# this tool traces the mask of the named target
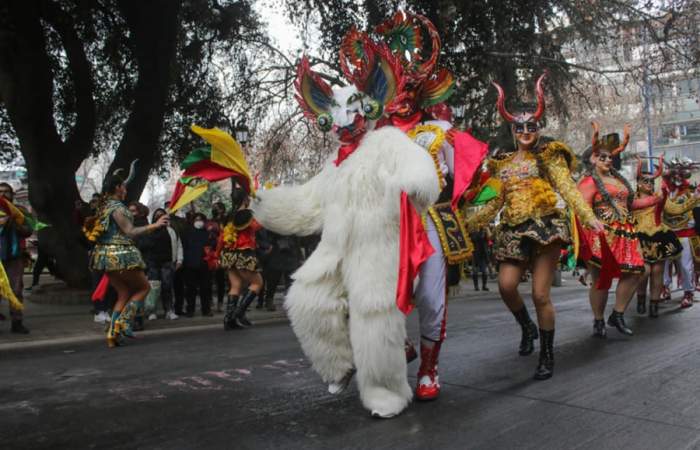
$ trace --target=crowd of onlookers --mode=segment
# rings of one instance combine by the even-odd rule
[[[218,240],[226,219],[227,210],[223,202],[213,203],[209,217],[202,212],[191,210],[181,215],[171,215],[168,226],[134,240],[147,266],[146,273],[152,288],[146,300],[142,317],[137,318],[136,329],[142,326],[144,319],[155,320],[161,317],[172,321],[184,316],[194,317],[199,303],[199,311],[204,316],[213,316],[215,312],[222,312],[228,281],[224,270],[217,267],[215,254]],[[288,288],[291,273],[299,266],[314,244],[314,240],[279,235],[263,229],[257,233],[257,253],[263,267],[263,277],[265,285],[264,295],[260,295],[256,308],[275,312],[274,296],[281,282]],[[167,214],[168,203],[152,212],[143,204],[131,201],[128,207],[134,218],[134,226],[141,226],[156,222],[162,215]],[[107,322],[110,316],[108,312],[114,300],[114,293],[108,293],[103,299],[95,304],[95,322]],[[102,273],[93,273],[93,287],[101,280]]]
[[[193,317],[198,310],[204,316],[212,316],[217,312],[222,312],[228,289],[228,278],[224,270],[218,267],[216,254],[217,242],[226,220],[227,210],[224,202],[213,203],[209,215],[193,210],[170,216],[169,225],[134,239],[146,264],[146,272],[151,288],[143,310],[136,321],[136,329],[143,327],[145,321],[161,319],[175,320],[181,317]],[[280,286],[288,289],[291,273],[298,268],[317,243],[317,237],[303,238],[284,236],[262,229],[256,233],[257,255],[262,267],[264,290],[254,308],[275,311],[275,294]],[[0,247],[3,264],[12,281],[20,283],[29,258],[25,246],[20,244],[32,234],[30,230],[8,224],[2,228]],[[32,281],[26,292],[39,284],[41,274],[46,268],[54,276],[61,277],[54,259],[36,240],[29,244],[35,252]],[[168,203],[152,211],[140,202],[132,202],[127,205],[133,217],[135,227],[155,222],[163,215],[168,214]],[[95,323],[107,323],[110,319],[110,312],[116,299],[116,292],[110,288],[104,296],[93,303]],[[85,219],[95,214],[100,198],[96,193],[89,203],[78,201],[72,214],[76,225],[81,225]],[[14,332],[29,332],[23,325],[21,311],[11,311]],[[92,290],[96,288],[104,274],[100,272],[91,272]],[[0,185],[0,194],[12,200],[12,188]],[[90,251],[90,244],[85,240],[84,244]],[[21,297],[22,287],[16,286]]]

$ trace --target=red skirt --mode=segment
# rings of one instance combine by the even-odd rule
[[[641,246],[634,227],[631,223],[613,222],[605,225],[605,230],[606,240],[611,251],[622,273],[643,273],[645,270]],[[601,267],[602,263],[600,237],[589,229],[584,229],[583,233],[589,244],[591,249],[592,255],[590,263],[597,267]]]

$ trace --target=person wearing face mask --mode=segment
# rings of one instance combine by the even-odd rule
[[[247,308],[262,295],[263,281],[261,273],[262,269],[256,253],[257,244],[256,239],[256,232],[260,230],[261,226],[253,217],[252,211],[247,208],[249,200],[246,193],[239,188],[232,191],[232,203],[234,207],[228,216],[219,237],[217,245],[217,253],[219,257],[220,267],[227,272],[230,288],[224,318],[224,329],[229,330],[234,328],[247,327],[252,325],[246,316]]]
[[[168,225],[168,216],[163,216],[155,223],[135,227],[133,216],[123,202],[126,197],[128,185],[135,175],[135,160],[128,175],[121,169],[117,169],[105,182],[102,196],[99,203],[96,216],[89,218],[84,226],[84,231],[88,240],[95,243],[90,262],[92,271],[107,273],[110,284],[117,292],[117,300],[113,308],[112,318],[107,333],[107,341],[109,348],[121,344],[123,336],[133,337],[133,324],[138,310],[142,309],[144,300],[150,289],[148,281],[144,272],[145,266],[141,253],[134,243],[134,239]]]
[[[206,223],[206,228],[209,233],[217,239],[224,224],[226,213],[226,208],[223,202],[217,202],[212,205],[212,219]],[[220,268],[216,268],[213,272],[214,283],[216,287],[217,305],[217,312],[223,312],[223,302],[226,292],[226,275],[224,270]]]
[[[659,160],[658,169],[653,173],[642,171],[642,161],[638,158],[637,173],[637,199],[655,198],[654,204],[634,211],[637,232],[642,248],[646,269],[645,275],[640,282],[637,292],[637,313],[646,314],[646,301],[647,283],[650,288],[649,317],[658,318],[658,306],[661,299],[661,293],[663,286],[663,275],[666,261],[675,259],[682,251],[682,246],[675,234],[661,221],[660,213],[663,208],[667,191],[662,189],[662,195],[655,194],[654,183],[656,178],[660,177],[663,171],[663,154]]]
[[[607,135],[599,140],[599,124],[592,122],[593,129],[592,148],[585,153],[590,156],[583,160],[588,162],[588,174],[579,181],[579,189],[587,203],[591,206],[597,218],[606,225],[602,234],[584,230],[584,236],[592,254],[588,262],[592,281],[589,297],[594,319],[594,337],[606,338],[606,328],[604,317],[608,294],[608,286],[598,286],[606,261],[605,253],[601,241],[604,237],[614,260],[610,262],[618,267],[621,274],[615,290],[615,304],[607,322],[609,326],[616,328],[620,333],[630,336],[634,333],[625,323],[624,313],[636,290],[641,276],[645,271],[642,249],[634,225],[633,211],[652,206],[658,201],[654,195],[635,199],[630,183],[612,166],[613,158],[623,152],[630,140],[630,126],[625,124],[624,139],[621,144],[617,133]]]
[[[197,296],[199,294],[202,316],[213,316],[211,309],[211,273],[205,259],[205,246],[213,248],[217,243],[205,228],[206,216],[201,213],[195,213],[193,217],[192,226],[186,233],[183,239],[184,259],[183,265],[185,286],[186,312],[186,317],[193,317],[195,310]]]
[[[183,248],[181,240],[173,228],[169,225],[153,232],[143,240],[142,251],[147,267],[148,278],[150,282],[156,281],[160,282],[160,296],[166,319],[173,320],[178,318],[173,309],[173,276],[175,271],[181,268],[183,261]],[[154,211],[152,218],[152,223],[157,223],[167,212],[160,208]],[[157,318],[155,310],[149,312],[149,321]]]
[[[540,356],[534,379],[545,380],[553,376],[554,358],[553,346],[555,325],[555,312],[550,293],[562,246],[572,242],[566,211],[557,208],[557,192],[584,224],[597,231],[602,231],[602,225],[576,188],[570,172],[575,161],[574,153],[564,143],[540,136],[540,122],[545,110],[543,84],[544,74],[536,82],[537,107],[534,112],[523,110],[511,115],[505,107],[505,94],[499,84],[493,83],[498,92],[497,108],[502,118],[511,124],[511,131],[515,139],[515,149],[511,151],[504,149],[496,152],[488,161],[488,171],[500,186],[499,195],[468,221],[468,229],[473,230],[481,229],[493,219],[499,211],[503,211],[494,246],[496,258],[499,262],[498,284],[501,296],[522,330],[519,354],[523,357],[534,352],[534,340],[540,338]],[[518,286],[529,268],[532,274],[532,298],[537,312],[538,326],[534,324],[518,291]]]

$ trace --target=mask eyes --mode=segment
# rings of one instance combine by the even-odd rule
[[[514,126],[515,133],[520,134],[525,133],[527,129],[528,134],[529,133],[534,133],[538,131],[538,126],[536,123],[532,122],[528,122],[524,123],[516,123]]]
[[[375,100],[370,99],[363,103],[362,108],[364,114],[368,119],[372,120],[376,120],[382,115],[383,109],[381,104]]]
[[[331,130],[333,124],[333,120],[331,115],[327,113],[323,113],[318,115],[317,120],[317,124],[319,128],[322,132],[327,132]]]

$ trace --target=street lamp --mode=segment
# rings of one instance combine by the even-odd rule
[[[235,136],[237,141],[243,146],[247,145],[249,134],[249,129],[245,124],[244,120],[239,120],[234,129]]]

